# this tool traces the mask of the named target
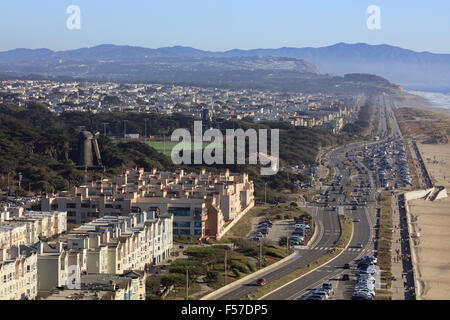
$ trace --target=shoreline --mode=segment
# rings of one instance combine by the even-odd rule
[[[450,104],[448,108],[444,106],[441,106],[437,103],[433,102],[432,100],[425,96],[420,94],[422,92],[416,91],[405,91],[411,97],[402,103],[402,107],[415,107],[420,108],[425,110],[443,114],[450,115]],[[443,93],[427,92],[424,91],[423,93],[437,94],[441,94]],[[409,104],[413,103],[415,105],[410,105]],[[406,103],[409,105],[404,104]],[[450,101],[450,95],[449,98]]]

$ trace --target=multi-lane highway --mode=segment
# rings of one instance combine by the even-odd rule
[[[265,277],[268,283],[281,278],[313,262],[328,252],[338,240],[341,232],[338,214],[343,213],[353,219],[353,234],[350,244],[339,256],[328,263],[292,282],[272,292],[263,298],[269,300],[287,300],[298,299],[307,294],[309,290],[318,287],[323,283],[338,279],[345,273],[351,273],[351,270],[344,269],[345,264],[353,265],[354,261],[366,255],[372,255],[375,251],[375,227],[377,220],[376,200],[378,195],[377,184],[373,178],[372,173],[355,154],[363,148],[358,144],[350,144],[331,151],[326,157],[327,163],[335,168],[335,179],[341,175],[341,180],[336,180],[319,203],[309,208],[316,222],[317,236],[314,242],[307,247],[297,248],[295,258],[268,272],[257,277]],[[380,96],[378,100],[380,111],[380,138],[401,137],[400,129],[395,118],[394,111],[395,106],[391,98],[387,96]],[[256,279],[250,278],[248,282],[233,288],[214,298],[220,300],[235,300],[251,296],[258,288],[255,283]],[[358,197],[359,205],[351,204],[354,197]],[[332,209],[337,206],[339,210]]]
[[[311,210],[315,211],[316,226],[317,230],[317,237],[309,248],[299,249],[296,250],[296,257],[281,266],[275,270],[267,272],[268,273],[258,276],[263,277],[269,282],[276,280],[291,273],[296,270],[316,260],[329,251],[325,249],[331,247],[338,241],[340,233],[340,229],[337,212],[333,212],[331,213],[325,210],[325,208],[313,207]],[[248,282],[234,288],[213,299],[219,300],[235,300],[243,298],[249,295],[258,288],[255,284],[256,279],[250,279]]]
[[[340,189],[335,188],[336,191],[329,193],[329,198],[335,199],[344,209],[344,213],[359,223],[354,221],[354,231],[352,239],[347,249],[339,256],[326,265],[277,290],[264,297],[265,300],[289,300],[298,299],[307,294],[310,290],[322,285],[324,283],[334,279],[339,279],[343,273],[348,273],[349,271],[343,268],[346,263],[350,263],[360,258],[365,255],[372,255],[374,252],[374,226],[376,222],[376,209],[369,206],[373,197],[373,193],[377,190],[371,189],[370,195],[366,195],[365,201],[368,201],[368,206],[357,206],[357,210],[353,210],[353,206],[346,205],[344,201],[349,201],[340,193]],[[342,183],[344,191],[353,192],[352,183],[361,180],[365,182],[372,181],[370,174],[362,174],[352,177],[348,175],[348,169],[343,164],[345,160],[345,154],[352,151],[354,147],[348,146],[333,151],[329,156],[329,163],[337,169],[338,173],[343,175]],[[364,166],[354,157],[349,157],[352,161],[357,162],[359,167]],[[357,245],[361,244],[362,248]],[[371,184],[373,189],[373,181]]]

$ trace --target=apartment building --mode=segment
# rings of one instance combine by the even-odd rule
[[[168,259],[173,245],[172,230],[173,216],[157,217],[153,213],[144,212],[142,213],[133,213],[128,216],[106,216],[93,221],[73,230],[66,238],[69,255],[71,265],[75,264],[80,271],[89,274],[119,274],[132,270],[144,270],[146,266],[160,263]]]
[[[143,271],[150,265],[160,263],[168,259],[173,245],[172,234],[173,216],[157,217],[153,214],[144,212],[142,213],[133,213],[128,216],[106,216],[81,226],[64,235],[60,236],[57,241],[45,243],[41,242],[36,245],[38,274],[37,279],[38,298],[44,298],[54,293],[54,289],[73,288],[80,276],[95,274],[100,275],[120,275]],[[133,281],[133,286],[137,288]]]
[[[67,224],[66,220],[67,213],[64,211],[60,212],[56,211],[50,212],[46,212],[24,211],[24,208],[20,207],[4,207],[0,213],[1,214],[0,227],[0,248],[10,248],[14,246],[16,247],[22,245],[34,245],[42,239],[49,239],[64,233],[67,231]]]
[[[38,292],[37,283],[37,251],[32,248],[21,245],[20,246],[11,248],[7,251],[6,249],[0,249],[0,300],[31,300],[36,298]]]
[[[145,272],[137,271],[131,271],[123,275],[103,274],[83,275],[81,278],[81,284],[80,289],[76,289],[60,288],[52,290],[46,300],[145,300],[145,284],[146,276]]]
[[[53,288],[62,287],[67,286],[69,261],[67,252],[64,249],[62,242],[57,242],[55,243],[40,243],[37,245],[38,255],[37,259],[38,271],[38,277],[37,281],[38,285],[38,297],[43,297],[48,295]]]
[[[142,169],[127,170],[113,179],[101,179],[90,182],[86,185],[74,188],[69,192],[45,195],[41,200],[42,210],[52,210],[67,211],[67,222],[73,224],[82,224],[104,216],[114,216],[127,215],[131,213],[149,212],[158,216],[173,216],[173,232],[175,236],[182,235],[199,238],[210,237],[222,238],[227,225],[241,218],[254,204],[254,186],[246,173],[238,174],[232,174],[227,170],[221,174],[212,174],[203,169],[198,173],[185,174],[184,170],[179,169],[174,172],[158,172],[156,168],[150,172],[146,172]]]

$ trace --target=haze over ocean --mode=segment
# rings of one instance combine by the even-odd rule
[[[410,93],[415,94],[424,98],[428,100],[432,103],[434,107],[444,109],[450,110],[450,92],[443,93],[439,92],[423,91],[407,91]]]

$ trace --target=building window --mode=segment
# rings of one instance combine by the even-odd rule
[[[169,214],[174,214],[174,216],[189,216],[191,215],[190,210],[190,208],[170,208],[168,211]]]
[[[182,235],[190,235],[190,230],[188,229],[179,229],[179,234]]]
[[[173,223],[173,227],[176,228],[190,228],[190,224],[189,220],[188,222],[178,222],[174,221]]]
[[[74,203],[67,203],[66,206],[66,208],[76,208],[76,204]]]
[[[194,222],[194,227],[197,228],[202,228],[202,224],[203,226],[202,222]]]

